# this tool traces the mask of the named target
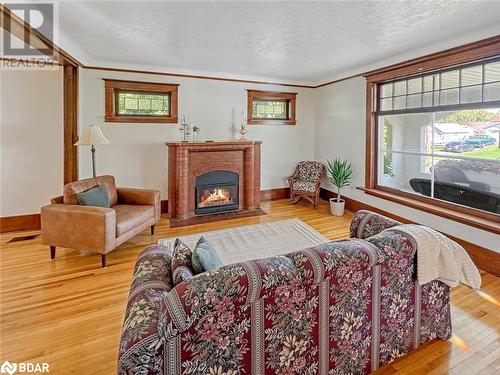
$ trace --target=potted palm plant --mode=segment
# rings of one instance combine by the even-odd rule
[[[327,169],[329,180],[333,185],[337,187],[337,198],[329,198],[330,207],[330,211],[332,215],[337,216],[343,216],[344,212],[345,202],[341,197],[341,189],[349,185],[351,181],[352,171],[351,164],[345,160],[343,161],[337,158],[336,159],[327,161]]]

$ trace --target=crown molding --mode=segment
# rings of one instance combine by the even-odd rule
[[[180,73],[138,69],[120,68],[115,67],[82,65],[82,69],[95,70],[130,73],[141,74],[157,75],[187,78],[211,80],[226,81],[230,82],[243,83],[261,84],[302,88],[314,88],[317,86],[311,85],[273,81],[248,79],[240,78],[236,78],[211,75]]]

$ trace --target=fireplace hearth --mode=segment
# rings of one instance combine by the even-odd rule
[[[201,215],[215,213],[235,211],[239,209],[239,174],[227,171],[211,171],[196,177],[195,196],[195,215]]]

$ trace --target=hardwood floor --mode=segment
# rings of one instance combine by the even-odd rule
[[[272,220],[298,217],[330,239],[347,238],[351,214],[336,219],[328,214],[328,204],[323,201],[316,211],[304,202],[291,207],[287,200],[263,202],[262,207],[269,215],[210,223],[181,228],[170,229],[166,218],[157,225],[155,235],[150,237],[146,231],[109,254],[107,268],[101,269],[99,255],[81,256],[76,250],[58,249],[56,259],[50,262],[48,246],[42,246],[39,239],[6,244],[13,237],[38,232],[19,232],[0,235],[0,334],[0,362],[49,362],[51,374],[114,374],[116,367],[117,351],[124,311],[135,259],[145,246],[162,238]],[[450,342],[435,342],[380,370],[376,374],[500,374],[500,279],[483,272],[483,285],[480,293],[461,286],[452,291],[452,310],[454,337]]]

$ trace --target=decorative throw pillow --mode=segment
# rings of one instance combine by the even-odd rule
[[[191,258],[192,258],[192,251],[184,242],[177,238],[174,244],[174,247],[172,255],[172,261],[171,265],[172,271],[172,277],[174,285],[176,285],[183,281],[187,280],[193,277],[194,275]]]
[[[198,241],[193,251],[192,258],[192,265],[196,274],[222,267],[223,263],[213,247],[210,243],[206,238],[202,236]]]
[[[90,206],[105,207],[110,207],[109,199],[109,195],[107,190],[105,186],[99,185],[83,192],[77,193],[76,196],[77,200],[80,205]]]

